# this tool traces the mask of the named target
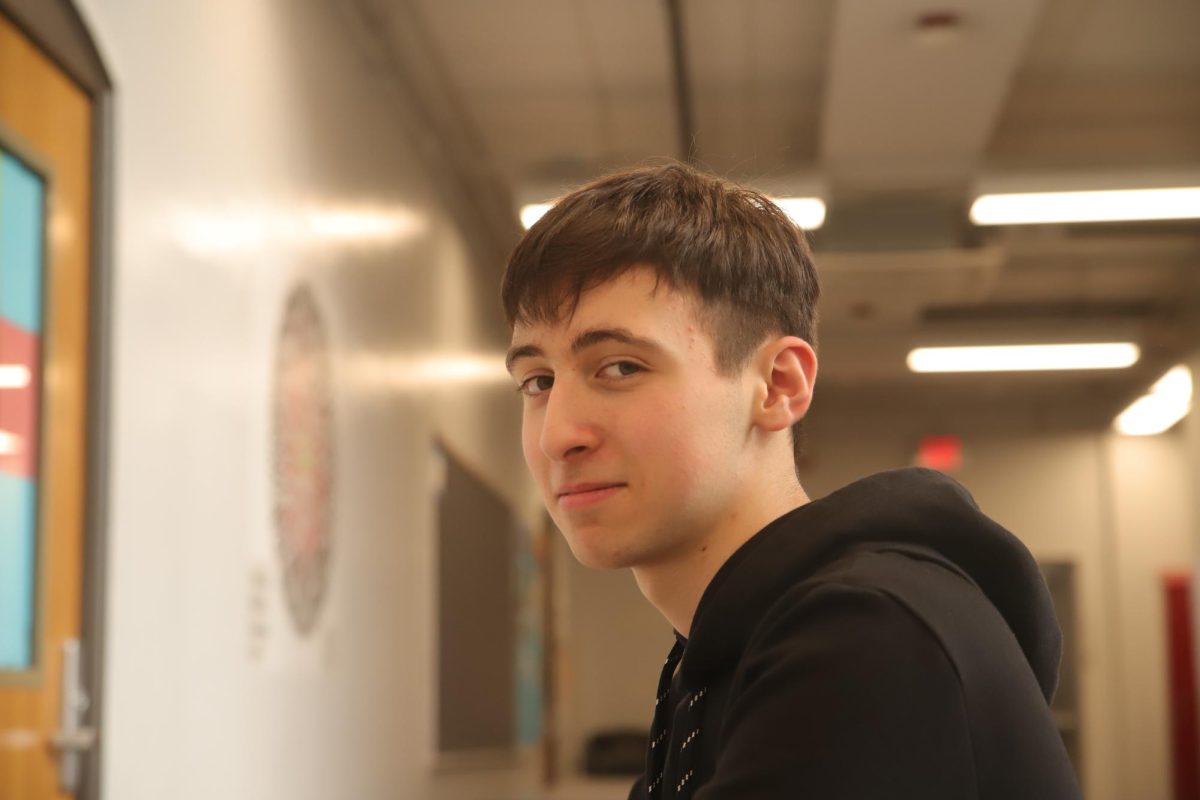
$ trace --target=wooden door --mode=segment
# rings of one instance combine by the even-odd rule
[[[30,800],[71,797],[59,788],[58,752],[51,742],[60,726],[64,642],[77,641],[81,631],[84,528],[88,308],[91,217],[92,106],[88,96],[6,18],[0,14],[0,798]]]

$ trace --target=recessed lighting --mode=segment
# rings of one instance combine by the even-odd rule
[[[981,195],[973,202],[969,218],[977,225],[998,225],[1133,221],[1200,218],[1200,187],[1180,187],[1178,188],[994,194]]]
[[[1167,431],[1188,414],[1191,410],[1193,391],[1192,372],[1185,366],[1179,365],[1169,371],[1153,385],[1149,392],[1136,400],[1114,420],[1114,427],[1121,434],[1133,436],[1155,435]]]
[[[1055,344],[987,346],[924,347],[912,350],[906,359],[910,371],[921,373],[1079,370],[1127,368],[1137,362],[1141,352],[1136,344],[1124,342],[1111,343]]]

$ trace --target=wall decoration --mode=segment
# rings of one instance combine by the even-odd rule
[[[333,418],[333,391],[328,340],[324,323],[310,286],[301,283],[288,296],[277,345],[274,382],[273,435],[274,463],[274,511],[277,547],[288,614],[298,633],[306,637],[312,632],[328,591],[329,565],[332,552]]]
[[[0,147],[0,671],[25,671],[35,667],[34,627],[37,616],[37,567],[41,366],[46,184],[44,178],[8,151]]]

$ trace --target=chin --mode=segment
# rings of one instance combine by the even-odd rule
[[[580,564],[593,569],[604,570],[620,569],[635,566],[638,560],[636,554],[624,548],[612,549],[604,546],[606,542],[586,541],[579,534],[564,532],[564,536],[573,555]]]

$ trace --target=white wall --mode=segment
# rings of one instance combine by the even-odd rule
[[[116,83],[114,384],[103,792],[113,800],[461,797],[462,787],[429,777],[434,740],[434,478],[427,453],[437,433],[525,512],[530,498],[518,442],[519,401],[506,383],[413,377],[429,358],[501,352],[496,294],[500,265],[472,257],[486,248],[466,235],[437,189],[444,181],[405,138],[413,120],[354,49],[334,5],[318,0],[81,1]],[[312,282],[329,329],[335,374],[336,454],[334,548],[329,598],[311,641],[291,634],[282,610],[271,513],[271,366],[285,292],[298,279]],[[303,222],[313,210],[383,213],[400,226],[381,241],[316,241]],[[265,576],[263,657],[249,656],[253,573]],[[527,772],[490,779],[493,790],[529,782]]]
[[[1162,577],[1166,572],[1189,572],[1196,528],[1191,504],[1196,478],[1187,463],[1184,432],[1178,428],[1162,436],[1136,439],[1113,437],[1109,439],[1109,465],[1113,475],[1118,581],[1114,593],[1121,615],[1117,651],[1121,653],[1119,665],[1121,724],[1117,730],[1123,788],[1137,796],[1169,798],[1171,793],[1166,621]]]
[[[1190,368],[1194,383],[1193,411],[1181,424],[1184,436],[1190,473],[1198,479],[1191,486],[1200,485],[1200,412],[1196,411],[1200,408],[1200,343],[1185,362]],[[1193,533],[1194,554],[1200,555],[1200,492],[1193,490],[1191,492],[1194,518],[1198,521]],[[1200,593],[1200,585],[1198,585],[1195,592]],[[1200,570],[1195,573],[1200,577]],[[1199,602],[1196,608],[1200,608]]]

